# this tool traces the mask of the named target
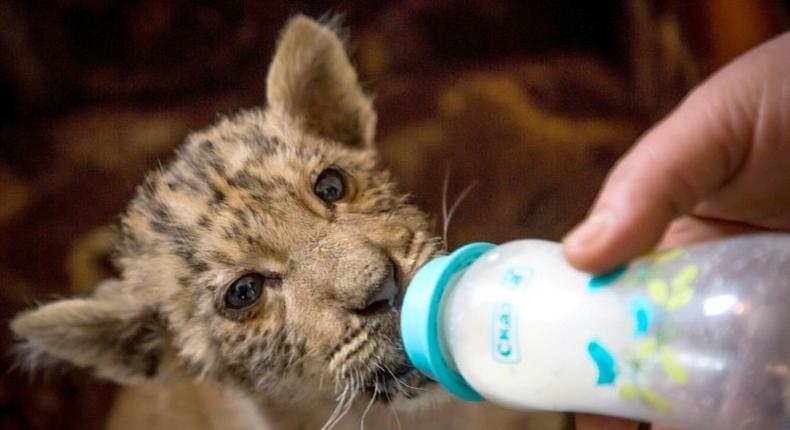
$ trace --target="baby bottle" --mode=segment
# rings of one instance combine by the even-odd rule
[[[471,243],[446,256],[437,257],[419,270],[407,290],[401,314],[402,337],[407,355],[417,369],[462,399],[490,401],[513,408],[597,413],[665,424],[689,430],[790,429],[790,235],[774,234],[731,238],[650,254],[607,274],[592,276],[575,270],[564,260],[559,243],[537,240],[514,241],[498,246],[485,243]]]

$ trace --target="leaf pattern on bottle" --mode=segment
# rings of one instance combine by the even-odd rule
[[[686,370],[672,351],[665,347],[660,350],[660,359],[661,365],[664,371],[675,384],[684,385],[688,382],[688,374]]]
[[[694,283],[699,273],[699,267],[695,265],[686,265],[674,273],[668,273],[664,264],[680,257],[683,253],[683,249],[674,249],[669,251],[655,252],[646,256],[644,264],[638,264],[623,276],[628,284],[634,287],[641,286],[645,294],[636,294],[632,300],[631,305],[637,328],[643,327],[634,331],[635,336],[643,338],[632,350],[624,352],[629,376],[617,384],[618,396],[625,401],[640,401],[654,410],[667,414],[671,414],[671,405],[657,390],[640,385],[638,375],[656,364],[673,384],[682,385],[689,383],[689,374],[682,361],[670,346],[676,329],[667,323],[666,316],[687,307],[693,300],[695,293]],[[644,330],[646,310],[653,308],[662,317],[649,321],[649,330]]]
[[[663,413],[670,413],[671,409],[667,401],[655,391],[650,389],[644,388],[639,389],[639,393],[642,399],[649,405],[655,409]]]
[[[669,298],[670,294],[669,288],[667,284],[663,279],[658,279],[654,278],[648,280],[648,290],[649,296],[653,301],[662,306],[665,306]]]

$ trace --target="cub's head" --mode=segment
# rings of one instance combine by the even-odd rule
[[[332,30],[304,17],[296,17],[285,28],[267,78],[268,107],[246,111],[188,137],[169,165],[149,175],[121,219],[122,238],[117,260],[123,276],[100,283],[90,297],[58,301],[21,314],[11,323],[32,365],[59,360],[94,369],[99,376],[122,382],[133,382],[174,372],[219,379],[258,394],[286,399],[366,393],[383,400],[414,396],[425,381],[408,365],[398,337],[398,308],[404,287],[419,267],[437,251],[437,243],[429,232],[426,217],[397,192],[388,172],[383,169],[373,145],[376,118],[370,99],[363,93],[340,40]]]

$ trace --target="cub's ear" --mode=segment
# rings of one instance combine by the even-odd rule
[[[332,29],[302,15],[290,20],[280,38],[274,58],[270,66],[267,82],[267,97],[270,108],[279,110],[298,125],[317,135],[350,145],[360,147],[372,144],[375,132],[376,117],[370,98],[366,96],[359,85],[356,72],[350,63],[342,42]]]
[[[111,280],[103,283],[92,297],[62,300],[20,314],[11,323],[11,329],[21,340],[19,350],[25,366],[33,369],[60,361],[65,361],[80,367],[91,368],[101,377],[123,383],[129,383],[152,377],[156,374],[163,356],[166,340],[164,323],[154,310],[136,304],[121,292],[120,281]]]

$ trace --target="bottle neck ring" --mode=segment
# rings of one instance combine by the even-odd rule
[[[484,400],[464,379],[460,374],[449,366],[442,354],[439,333],[439,320],[441,299],[453,275],[469,266],[483,254],[495,246],[491,244],[479,242],[465,245],[449,255],[433,259],[419,270],[407,289],[401,311],[401,335],[408,358],[420,372],[435,380],[453,394],[464,400],[479,401]]]

